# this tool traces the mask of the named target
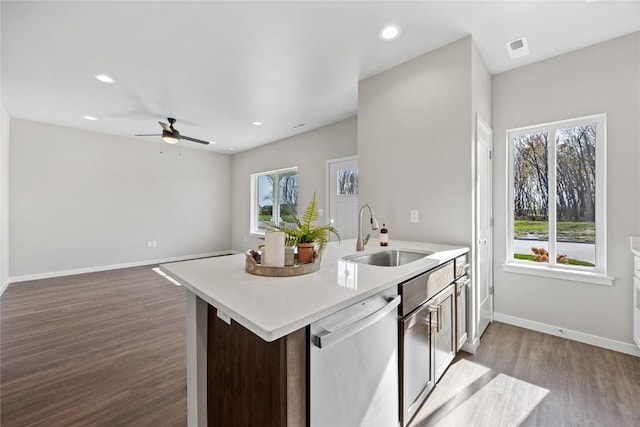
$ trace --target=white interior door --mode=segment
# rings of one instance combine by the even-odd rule
[[[327,160],[327,200],[329,219],[330,223],[338,230],[341,239],[349,239],[356,238],[358,233],[357,229],[358,219],[358,171],[357,156],[331,160]],[[335,236],[331,235],[332,240],[336,240]]]
[[[492,131],[486,123],[478,116],[477,120],[476,159],[476,204],[477,208],[476,219],[476,266],[478,297],[478,331],[476,336],[480,337],[488,325],[493,319],[493,292],[492,269],[493,260],[492,241],[492,221],[492,157],[491,153],[492,141]]]

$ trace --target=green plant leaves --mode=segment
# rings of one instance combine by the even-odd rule
[[[313,226],[311,223],[318,220],[318,214],[315,191],[311,200],[304,212],[301,220],[293,216],[297,228],[291,228],[279,225],[270,225],[268,229],[280,231],[285,233],[285,243],[286,247],[292,247],[299,243],[310,243],[315,242],[317,246],[318,254],[320,258],[329,241],[329,233],[332,233],[340,240],[339,232],[329,224],[321,226]]]

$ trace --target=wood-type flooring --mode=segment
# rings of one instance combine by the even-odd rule
[[[0,426],[5,427],[40,426],[186,426],[185,290],[153,272],[149,266],[10,284],[0,301]],[[640,358],[635,357],[508,325],[494,322],[483,335],[480,348],[474,356],[461,351],[409,427],[438,426],[592,426],[596,427],[640,426]]]
[[[185,290],[163,278],[147,267],[132,268],[11,284],[5,291],[0,301],[0,426],[5,427],[32,426],[186,426],[186,415]]]
[[[540,426],[547,427],[574,426],[613,427],[640,427],[640,358],[501,323],[493,322],[481,338],[481,344],[475,355],[460,352],[440,381],[429,398],[411,423],[409,427],[440,426]]]

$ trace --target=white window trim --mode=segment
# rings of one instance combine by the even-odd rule
[[[532,263],[524,264],[524,262],[517,260],[503,264],[503,270],[504,272],[550,278],[583,283],[607,286],[612,286],[614,282],[614,278],[605,274],[596,273],[592,271],[588,271],[572,270],[567,267],[553,267],[541,264],[536,264]]]
[[[606,214],[607,199],[606,192],[606,113],[506,130],[505,138],[507,151],[507,177],[506,182],[507,202],[506,211],[507,225],[506,260],[502,267],[505,272],[524,274],[609,286],[613,285],[614,278],[607,275],[607,236],[606,229],[607,225]],[[549,162],[555,166],[549,168],[549,187],[556,189],[555,153],[555,134],[557,130],[569,126],[573,127],[592,122],[597,123],[596,128],[596,223],[595,267],[586,267],[558,265],[556,261],[555,243],[556,239],[555,227],[551,228],[549,235],[549,263],[539,264],[513,259],[514,248],[513,239],[514,231],[513,156],[513,147],[512,140],[515,135],[544,130],[549,130],[549,146],[554,148],[549,153]],[[549,222],[555,222],[556,216],[555,191],[549,191]]]
[[[256,227],[258,220],[258,215],[256,207],[258,202],[257,179],[259,176],[270,175],[285,175],[295,171],[296,175],[299,167],[293,166],[285,168],[268,171],[252,174],[250,176],[250,216],[249,235],[253,237],[264,238],[266,232]],[[273,208],[273,218],[279,218],[279,202],[277,207],[275,202]],[[278,188],[274,188],[274,196],[278,198]],[[278,178],[276,181],[279,182]]]

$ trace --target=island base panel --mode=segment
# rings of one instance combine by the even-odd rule
[[[208,426],[246,425],[275,426],[305,426],[307,418],[306,368],[307,364],[306,339],[306,332],[304,328],[272,342],[265,341],[234,321],[230,325],[218,318],[216,309],[209,305],[208,314],[207,368],[207,414]]]

